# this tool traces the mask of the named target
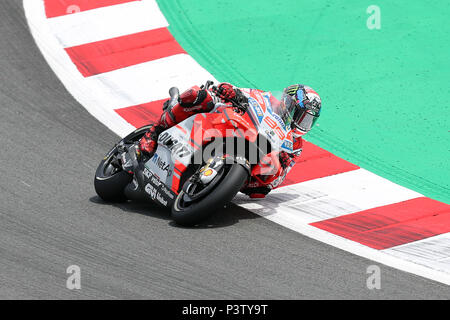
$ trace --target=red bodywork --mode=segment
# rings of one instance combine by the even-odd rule
[[[232,107],[222,107],[212,113],[200,113],[195,116],[193,126],[190,135],[190,145],[196,150],[217,138],[231,138],[235,137],[242,138],[252,143],[256,142],[258,135],[258,131],[248,113],[243,114]],[[282,174],[282,168],[278,156],[279,151],[273,151],[263,157],[259,163],[253,166],[251,173],[252,179],[248,180],[261,186],[269,185]],[[175,170],[180,174],[187,168],[182,164],[176,161]],[[172,188],[175,192],[179,187],[179,179],[174,176],[174,180],[172,184]],[[186,130],[181,127],[177,128],[187,134]]]

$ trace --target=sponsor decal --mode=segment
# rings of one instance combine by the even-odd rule
[[[271,117],[267,117],[263,119],[275,133],[276,133],[280,140],[283,140],[285,137],[285,135],[283,131]],[[266,133],[268,133],[267,130]]]
[[[152,200],[155,200],[157,191],[156,190],[149,182],[145,187],[145,192],[146,190],[147,194],[149,194]]]
[[[260,187],[261,184],[259,182],[255,181],[256,182],[249,182],[247,185],[248,188]]]
[[[152,162],[156,164],[158,168],[159,168],[162,170],[167,172],[167,176],[171,176],[172,175],[172,171],[169,163],[167,163],[163,160],[160,157],[156,152],[155,154],[152,158]]]
[[[152,177],[152,174],[148,168],[145,168],[143,172],[143,174],[147,179],[151,179],[149,178]]]
[[[159,179],[153,176],[152,176],[150,180],[152,184],[156,186],[156,187],[160,187],[162,183]]]
[[[290,151],[292,151],[293,145],[293,143],[291,141],[287,140],[285,140],[282,145],[281,147]]]
[[[282,125],[281,126],[286,130],[286,128],[285,124],[279,115],[275,113],[272,113],[273,119],[274,117],[276,121],[277,120],[278,123]]]
[[[257,117],[259,122],[261,123],[264,117],[264,114],[260,106],[255,99],[251,98],[248,99],[250,105],[251,105]]]
[[[289,131],[286,138],[289,140],[292,140],[292,135],[293,137],[292,131],[293,130]]]
[[[137,190],[139,186],[137,181],[136,178],[133,178],[133,185],[134,189],[132,190]]]
[[[189,112],[198,110],[204,107],[201,105],[198,106],[195,106],[191,107],[183,108],[184,111]]]
[[[209,176],[213,174],[213,170],[209,168],[210,169],[208,169],[205,171],[203,173],[204,176]]]
[[[271,142],[275,142],[275,137],[274,139],[275,133],[272,131],[274,130],[265,130],[266,136]]]
[[[263,96],[266,106],[271,107],[270,97],[268,95],[264,94]]]
[[[166,146],[172,153],[181,158],[187,156],[191,154],[190,149],[177,139],[173,138],[168,132],[163,132],[159,137],[159,142]]]
[[[156,196],[156,200],[162,204],[162,205],[167,206],[168,202],[167,200],[163,198],[159,192],[157,192]]]
[[[264,102],[260,93],[256,91],[255,90],[255,95],[254,95],[256,98],[259,104],[262,105],[264,104]]]
[[[166,196],[170,198],[170,200],[174,200],[175,196],[172,191],[171,192],[168,188],[167,189],[165,185],[162,185],[160,189],[162,193],[166,195]]]
[[[153,174],[146,167],[144,170],[144,176],[149,180],[145,187],[145,192],[150,195],[151,199],[158,202],[164,206],[166,206],[170,203],[175,199],[175,194],[169,189]]]

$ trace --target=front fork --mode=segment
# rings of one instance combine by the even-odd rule
[[[189,201],[193,201],[202,197],[212,190],[217,183],[219,183],[225,173],[225,164],[240,164],[246,169],[249,174],[251,169],[248,161],[243,157],[239,156],[233,157],[226,154],[224,155],[219,155],[211,157],[204,165],[193,174],[183,186],[183,191],[187,196]]]

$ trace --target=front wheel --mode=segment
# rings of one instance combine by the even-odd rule
[[[210,216],[216,211],[221,208],[233,199],[233,197],[237,194],[244,184],[248,177],[248,172],[241,164],[231,164],[223,167],[220,179],[211,190],[207,190],[207,194],[204,196],[205,190],[200,190],[197,192],[194,191],[195,186],[189,185],[189,180],[187,183],[188,185],[181,190],[176,199],[172,208],[172,219],[178,224],[186,226],[191,226],[197,224]],[[219,179],[219,175],[216,177]]]

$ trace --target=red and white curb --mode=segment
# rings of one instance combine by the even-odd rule
[[[209,80],[217,80],[188,55],[168,31],[168,23],[154,0],[24,0],[25,13],[32,33],[36,42],[50,66],[73,96],[95,117],[120,136],[124,136],[135,128],[154,120],[161,112],[161,105],[170,87],[176,86],[183,90],[194,84],[201,84]],[[265,200],[251,201],[240,193],[233,202],[281,225],[312,238],[380,263],[450,285],[450,206],[398,185],[346,161],[311,143],[306,143],[301,160],[290,173],[283,187],[276,189]]]

